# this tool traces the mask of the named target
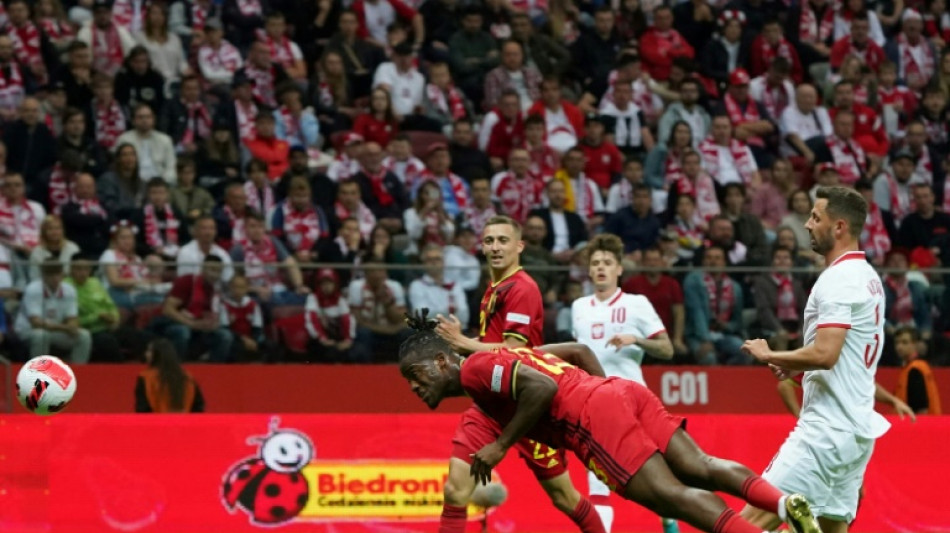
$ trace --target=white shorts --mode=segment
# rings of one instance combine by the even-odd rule
[[[873,450],[875,440],[856,436],[852,433],[829,428],[811,429],[796,426],[764,472],[762,477],[786,494],[797,493],[803,494],[810,501],[813,512],[818,516],[850,523],[855,518],[865,471]]]

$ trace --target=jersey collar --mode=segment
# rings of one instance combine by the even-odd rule
[[[520,265],[519,267],[507,275],[495,282],[490,283],[491,288],[497,287],[501,283],[505,281],[524,269]]]
[[[616,303],[620,299],[623,294],[622,289],[618,287],[615,293],[609,298],[603,301],[598,300],[596,296],[591,296],[590,302],[592,307],[595,307],[599,305],[603,305],[609,307]]]
[[[865,252],[860,250],[854,250],[846,252],[841,255],[830,264],[829,267],[832,267],[844,261],[858,259],[866,261],[867,257]]]

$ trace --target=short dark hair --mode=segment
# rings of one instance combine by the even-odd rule
[[[524,121],[524,127],[526,128],[530,125],[538,125],[545,126],[545,119],[541,115],[536,113],[531,113]]]
[[[146,185],[146,190],[150,191],[157,188],[163,188],[168,189],[169,187],[167,182],[163,178],[159,177],[154,177],[149,179]]]
[[[915,327],[911,326],[901,326],[896,329],[893,335],[894,340],[903,335],[910,335],[913,342],[917,342],[921,339],[918,331]]]
[[[782,252],[786,252],[790,254],[794,259],[794,251],[787,247],[783,246],[775,246],[772,250],[771,257],[773,261],[777,253]]]
[[[590,239],[584,251],[587,257],[588,263],[595,252],[601,251],[614,255],[619,264],[623,258],[624,245],[621,239],[616,235],[608,233],[601,233]]]
[[[868,204],[865,198],[853,188],[835,186],[831,187],[819,187],[815,198],[828,200],[825,210],[830,217],[834,219],[844,220],[848,224],[849,232],[853,238],[859,238],[867,218]]]
[[[723,200],[726,198],[731,190],[738,190],[744,199],[746,196],[746,188],[743,183],[735,182],[731,182],[723,186],[722,193]]]

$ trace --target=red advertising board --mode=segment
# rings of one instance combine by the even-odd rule
[[[272,412],[295,413],[427,413],[427,407],[413,395],[395,365],[189,365],[188,369],[201,385],[209,413],[251,413]],[[737,413],[750,414],[785,413],[776,392],[776,381],[765,367],[741,367],[646,366],[643,370],[647,384],[671,411],[682,413]],[[75,399],[68,408],[70,413],[130,413],[133,409],[135,380],[142,367],[138,365],[75,365],[78,387]],[[934,371],[938,386],[946,398],[950,396],[950,369],[941,368]],[[878,370],[878,381],[892,391],[897,379],[898,369],[887,368]],[[442,410],[460,413],[469,404],[464,399],[446,401]],[[0,400],[4,385],[0,380]],[[882,406],[881,412],[891,412]]]
[[[0,530],[6,533],[47,531],[75,533],[121,531],[193,533],[273,531],[335,533],[385,531],[394,533],[436,531],[449,446],[457,414],[316,415],[83,415],[67,413],[47,418],[25,415],[0,416]],[[894,426],[878,443],[866,477],[866,494],[853,532],[950,531],[942,489],[950,467],[945,441],[950,433],[950,418],[923,418],[913,424],[892,419]],[[689,418],[689,431],[708,452],[742,461],[757,471],[766,465],[793,425],[792,417],[779,415],[696,415]],[[509,500],[486,517],[490,532],[565,532],[577,529],[556,510],[519,459],[509,457],[497,468],[497,480],[508,488]],[[639,506],[616,499],[615,532],[659,531],[659,520]],[[579,488],[586,491],[586,477],[576,460],[570,471]],[[481,531],[479,522],[473,519],[468,531]]]

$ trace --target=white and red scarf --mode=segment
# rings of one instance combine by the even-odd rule
[[[737,139],[731,138],[728,148],[734,163],[736,171],[746,185],[750,184],[754,176],[756,170],[755,163],[748,145]],[[719,163],[719,148],[722,148],[711,137],[707,137],[700,144],[698,148],[703,158],[702,164],[704,169],[712,176],[717,176],[720,174]]]
[[[244,183],[243,187],[247,198],[247,204],[252,208],[263,216],[267,216],[275,206],[276,204],[272,187],[268,180],[262,187],[258,187],[253,181],[249,180]]]
[[[49,200],[54,212],[59,213],[63,205],[69,202],[74,192],[73,174],[68,175],[63,169],[61,163],[56,163],[51,172],[49,182]]]
[[[782,57],[788,60],[790,64],[795,65],[795,54],[793,45],[787,40],[783,36],[775,46],[769,44],[767,40],[763,38],[759,39],[760,45],[759,52],[764,64],[770,64],[775,57]]]
[[[199,53],[203,60],[216,69],[222,69],[234,74],[240,67],[242,62],[240,53],[236,47],[226,41],[221,41],[221,45],[217,48],[207,45],[202,46]]]
[[[464,212],[467,208],[470,202],[469,196],[465,181],[461,178],[453,173],[449,172],[444,178],[437,177],[430,171],[426,168],[420,176],[420,183],[426,181],[433,181],[441,187],[441,179],[447,179],[451,187],[453,196],[460,211]]]
[[[256,31],[257,39],[267,46],[272,61],[286,68],[293,66],[296,60],[292,45],[292,41],[285,36],[281,36],[279,42],[267,34],[261,28]]]
[[[751,99],[747,99],[745,111],[741,110],[741,105],[727,92],[724,98],[724,104],[731,123],[735,127],[744,124],[762,120],[755,102]],[[750,137],[745,141],[750,145],[765,147],[764,140],[760,137]]]
[[[242,301],[238,302],[226,297],[220,298],[223,314],[226,318],[230,330],[240,336],[249,337],[253,336],[254,329],[263,327],[262,320],[262,316],[259,310],[258,303],[252,298],[245,295]]]
[[[98,144],[107,149],[112,149],[120,135],[126,131],[127,127],[126,118],[119,103],[114,98],[108,105],[102,105],[94,99],[93,103],[93,107],[95,114],[95,137]]]
[[[523,146],[524,149],[528,151],[532,161],[529,169],[529,173],[534,179],[548,182],[554,175],[560,166],[558,152],[547,144],[543,143],[537,147],[531,147],[526,140]]]
[[[300,212],[286,201],[282,207],[284,215],[283,222],[283,230],[286,240],[294,251],[311,250],[321,238],[327,234],[327,228],[322,227],[320,218],[315,207],[311,206]]]
[[[320,106],[327,108],[332,108],[335,103],[335,99],[333,91],[329,83],[325,81],[319,81],[317,88],[317,100]]]
[[[91,28],[91,37],[93,52],[93,69],[113,77],[120,68],[121,68],[124,56],[124,52],[118,30],[114,21],[105,32],[101,31],[94,23]]]
[[[686,221],[677,215],[673,228],[677,235],[677,241],[682,251],[687,252],[685,255],[692,257],[694,251],[702,245],[704,236],[703,230],[696,222],[695,215],[691,221]]]
[[[39,30],[33,22],[29,21],[21,27],[10,26],[7,32],[13,43],[15,56],[22,65],[28,65],[43,64],[43,59],[41,49],[41,35]],[[39,80],[40,84],[46,80]]]
[[[936,60],[931,47],[926,39],[921,37],[917,45],[912,45],[902,31],[897,37],[899,59],[899,77],[906,81],[907,85],[916,90],[925,85],[934,76]]]
[[[889,171],[884,174],[888,186],[891,205],[889,206],[891,214],[894,216],[895,221],[899,223],[906,216],[915,210],[915,204],[910,189],[913,179],[905,186],[901,186],[893,175]]]
[[[900,325],[913,324],[914,320],[913,316],[914,312],[912,296],[909,287],[909,283],[905,276],[903,279],[898,279],[891,275],[884,275],[885,284],[895,293],[895,300],[889,311],[893,321]]]
[[[12,61],[5,66],[0,67],[0,108],[15,110],[18,108],[25,95],[24,83],[21,71],[19,65],[14,61]],[[4,72],[7,68],[9,72]]]
[[[477,236],[481,236],[489,218],[499,215],[493,205],[490,205],[484,209],[479,209],[472,204],[465,212],[466,216],[466,221],[473,230]]]
[[[39,243],[40,223],[28,201],[24,199],[17,205],[10,205],[6,199],[1,199],[0,204],[0,233],[15,243],[31,248]]]
[[[276,75],[273,66],[265,70],[259,69],[250,64],[245,66],[245,72],[248,78],[254,81],[252,93],[257,100],[263,104],[271,108],[277,107],[276,101],[275,84]]]
[[[443,233],[443,222],[438,212],[433,210],[423,217],[420,218],[424,224],[424,228],[423,233],[419,240],[418,247],[423,248],[429,244],[435,244],[441,246],[446,245],[446,239]]]
[[[387,156],[382,163],[383,167],[397,176],[406,187],[411,190],[415,188],[417,183],[426,171],[426,166],[422,161],[415,157],[411,156],[406,161],[400,161],[391,156]]]
[[[334,205],[334,209],[337,220],[342,221],[349,218],[355,218],[359,223],[360,233],[363,238],[368,240],[371,236],[372,232],[376,225],[376,217],[368,207],[361,201],[355,212],[348,209],[340,202],[336,201]]]
[[[826,143],[832,156],[833,161],[838,170],[842,183],[848,185],[854,184],[863,174],[867,166],[866,157],[862,148],[854,141],[845,141],[833,135],[826,138]]]
[[[709,309],[714,319],[723,324],[728,324],[732,315],[733,309],[735,305],[735,297],[734,288],[731,279],[725,274],[718,275],[718,279],[707,273],[703,273],[703,280],[709,295]]]
[[[716,194],[714,179],[705,171],[701,171],[696,178],[695,182],[691,180],[684,174],[675,181],[673,185],[676,189],[678,194],[691,196],[695,199],[696,207],[694,214],[694,221],[703,226],[707,224],[710,219],[720,213],[720,206]]]
[[[820,22],[810,3],[805,0],[801,7],[801,14],[799,20],[799,40],[804,43],[811,44],[823,43],[833,36],[835,10],[831,5],[827,5]]]
[[[933,13],[923,13],[922,16],[924,23],[924,34],[929,37],[938,37],[944,41],[944,43],[950,42],[950,12],[945,12],[941,13],[939,20]]]
[[[197,30],[204,30],[208,15],[208,10],[199,2],[190,2],[191,16],[191,27]]]
[[[452,84],[444,91],[432,83],[426,84],[426,96],[436,109],[456,120],[465,117],[467,113],[464,104],[464,98],[459,90]]]
[[[148,8],[148,3],[144,0],[140,3],[138,17],[136,17],[135,8],[135,0],[116,0],[112,9],[113,19],[114,23],[125,28],[131,32],[136,32],[144,29],[144,24]]]
[[[865,226],[862,230],[860,241],[861,248],[867,252],[871,257],[883,259],[890,250],[891,246],[890,238],[882,217],[880,209],[876,203],[872,202],[870,204]]]
[[[256,137],[256,129],[255,120],[258,113],[257,105],[252,102],[248,105],[243,104],[240,100],[235,100],[235,108],[238,125],[240,139],[243,141]]]
[[[116,263],[115,266],[121,279],[128,279],[141,280],[145,278],[146,272],[146,267],[138,256],[133,253],[129,257],[117,250],[113,249]]]
[[[280,277],[273,275],[277,270],[267,267],[275,265],[278,261],[277,249],[270,235],[265,235],[262,240],[257,243],[253,243],[246,239],[238,240],[244,253],[244,271],[252,286],[259,286],[280,283]]]
[[[210,114],[204,104],[200,102],[190,103],[182,102],[187,111],[186,129],[182,138],[182,144],[190,144],[207,138],[210,134],[212,123]]]
[[[762,105],[768,111],[772,117],[780,117],[785,108],[788,106],[791,100],[789,92],[786,88],[784,83],[774,86],[770,86],[766,81],[762,95]]]
[[[97,198],[87,199],[80,199],[73,197],[71,201],[79,206],[79,212],[84,215],[92,215],[97,216],[103,219],[108,219],[108,214],[102,206]]]
[[[179,238],[178,233],[179,223],[170,204],[166,204],[163,209],[164,217],[164,235],[162,235],[161,227],[161,223],[158,218],[155,206],[150,203],[143,208],[145,237],[147,245],[153,249],[158,249],[162,251],[163,255],[170,256],[177,256]]]
[[[75,32],[72,27],[68,22],[63,22],[53,17],[44,17],[39,22],[41,28],[51,40],[55,41],[74,36]]]
[[[681,155],[673,149],[669,149],[664,164],[664,176],[666,184],[669,185],[675,182],[679,179],[684,176],[683,170],[681,164]]]
[[[527,219],[529,213],[537,204],[538,187],[536,181],[526,174],[523,178],[519,178],[509,170],[500,181],[496,194],[505,214],[522,223]]]
[[[776,310],[776,316],[780,322],[793,322],[798,320],[798,316],[797,305],[792,277],[788,274],[772,274],[772,279],[777,287]]]
[[[228,219],[232,231],[231,242],[238,242],[242,241],[246,238],[245,227],[245,223],[243,215],[239,217],[235,215],[229,206],[225,205],[223,210]]]
[[[261,15],[262,9],[261,3],[257,0],[236,0],[237,6],[241,14],[248,17],[258,17]]]
[[[931,186],[933,182],[933,167],[929,149],[926,145],[921,148],[920,154],[914,154],[916,157],[916,164],[914,174],[912,180],[917,182],[926,183]]]

